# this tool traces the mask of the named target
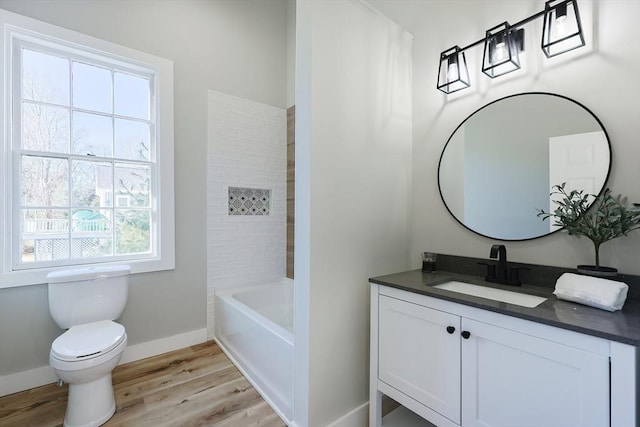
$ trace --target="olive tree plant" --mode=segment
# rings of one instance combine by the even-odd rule
[[[640,210],[628,207],[626,197],[612,195],[609,188],[605,189],[600,195],[589,194],[582,190],[566,191],[566,183],[553,186],[552,196],[559,196],[553,201],[557,206],[553,212],[546,212],[542,209],[538,210],[537,216],[546,219],[554,220],[554,226],[563,227],[569,235],[585,236],[593,243],[595,251],[595,267],[600,270],[600,263],[599,250],[601,245],[606,242],[619,237],[626,236],[631,232],[640,228]]]

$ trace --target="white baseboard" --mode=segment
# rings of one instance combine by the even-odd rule
[[[369,427],[369,402],[366,402],[361,405],[353,409],[334,421],[327,425],[327,427]],[[287,425],[290,427],[302,427],[294,421],[290,421]]]
[[[0,396],[4,396],[25,390],[56,382],[58,379],[51,367],[49,365],[0,377]]]
[[[369,402],[366,402],[361,405],[353,409],[342,416],[328,425],[327,427],[367,427],[369,424]]]
[[[129,346],[125,350],[119,364],[127,363],[164,353],[176,350],[193,345],[202,343],[207,341],[207,331],[205,328],[196,330],[177,335],[172,336]]]
[[[119,364],[127,363],[197,344],[205,342],[207,333],[205,328],[130,346],[128,346],[125,350]],[[29,370],[3,376],[0,376],[0,397],[48,384],[56,382],[57,378],[52,369],[48,365]]]

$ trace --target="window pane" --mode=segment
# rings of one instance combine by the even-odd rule
[[[150,231],[150,214],[148,210],[116,210],[116,254],[126,254],[147,253],[151,252]]]
[[[115,169],[115,197],[123,203],[121,198],[127,197],[127,207],[148,207],[150,200],[149,194],[150,178],[150,166],[120,163],[117,163]]]
[[[68,259],[69,257],[69,241],[66,237],[65,239],[39,239],[35,241],[34,248],[34,261],[44,261]]]
[[[111,71],[107,69],[77,62],[73,62],[73,107],[108,113],[112,113],[112,84]]]
[[[68,209],[22,209],[23,219],[22,225],[23,239],[32,239],[36,240],[43,237],[63,237],[67,236],[69,223],[68,218]]]
[[[94,114],[78,112],[74,112],[73,117],[73,137],[72,152],[76,154],[88,154],[97,156],[112,157],[113,135],[113,122],[111,117]]]
[[[112,210],[99,210],[81,209],[75,211],[72,217],[72,235],[71,256],[74,258],[79,258],[112,255],[113,244],[112,243]]]
[[[21,262],[24,263],[35,262],[35,240],[23,240],[22,245],[20,259]]]
[[[113,244],[111,238],[101,239],[103,238],[73,238],[71,246],[71,258],[91,258],[112,255]]]
[[[56,259],[64,259],[68,258],[68,235],[69,227],[68,210],[64,209],[28,209],[22,211],[22,249],[21,258],[22,262],[31,262]]]
[[[74,212],[72,216],[72,237],[78,237],[110,239],[112,227],[112,210],[105,210],[79,209]]]
[[[115,157],[134,160],[149,161],[150,133],[150,128],[148,123],[122,119],[115,119]]]
[[[23,133],[22,144],[22,149],[47,152],[69,153],[69,113],[67,108],[46,106],[23,101],[23,114],[22,129]]]
[[[118,207],[129,207],[131,203],[130,200],[132,198],[128,195],[118,195],[116,198],[116,202],[115,206]]]
[[[83,206],[90,207],[110,207],[112,199],[113,171],[111,163],[103,162],[79,161],[73,160],[72,165],[71,183],[72,189],[72,206],[77,207]]]
[[[133,117],[148,120],[149,116],[150,88],[150,83],[148,79],[123,73],[114,72],[114,112],[118,115]]]
[[[68,206],[69,198],[69,191],[68,187],[69,183],[68,164],[65,159],[61,159],[38,157],[22,156],[22,197],[24,206],[38,206],[42,207],[57,206],[61,207]]]
[[[22,78],[22,84],[23,98],[26,99],[69,106],[69,61],[66,59],[25,49],[23,49]]]

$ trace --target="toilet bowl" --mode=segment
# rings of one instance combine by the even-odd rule
[[[56,339],[52,345],[50,356],[50,365],[58,377],[69,385],[68,403],[64,421],[64,427],[95,427],[104,423],[114,414],[116,407],[112,383],[111,372],[118,363],[127,344],[127,336],[123,326],[111,321],[100,321],[73,327]]]
[[[53,341],[49,357],[50,365],[59,379],[69,384],[67,407],[64,420],[64,427],[96,427],[102,425],[115,413],[116,407],[111,372],[119,362],[127,345],[127,336],[124,326],[113,321],[121,315],[127,300],[129,266],[106,266],[52,272],[48,276],[49,305],[52,316],[58,325],[67,330]]]

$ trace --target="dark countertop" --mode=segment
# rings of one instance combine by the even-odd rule
[[[611,312],[571,302],[559,300],[552,294],[553,288],[533,286],[513,286],[497,285],[486,282],[480,277],[445,271],[440,271],[433,273],[423,273],[420,269],[371,278],[370,282],[478,308],[561,328],[640,347],[640,298],[628,298],[621,311]],[[446,282],[455,280],[512,291],[547,297],[548,299],[535,308],[529,308],[440,289],[432,286]]]

